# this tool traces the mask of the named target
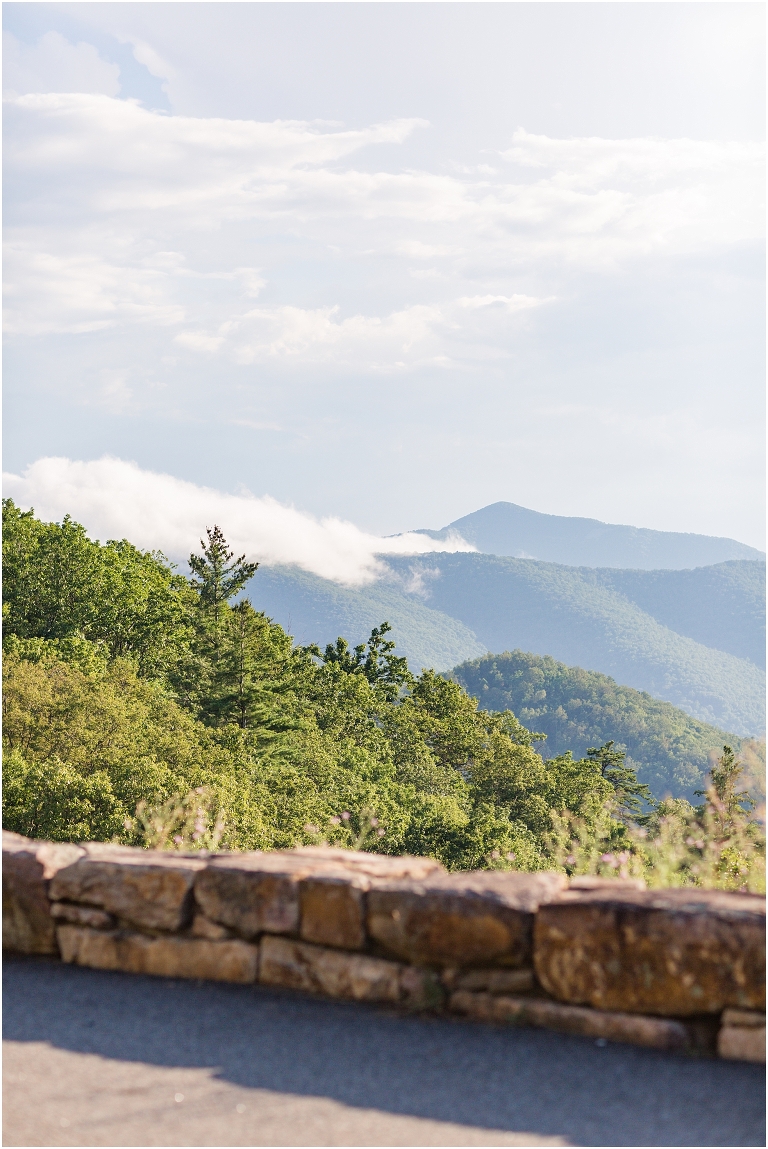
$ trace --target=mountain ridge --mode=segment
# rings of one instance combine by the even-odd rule
[[[521,649],[551,656],[561,662],[610,675],[619,682],[673,703],[702,721],[748,736],[763,732],[765,673],[748,660],[704,645],[665,626],[612,586],[601,585],[591,568],[577,568],[541,561],[473,553],[438,553],[419,560],[388,557],[390,568],[412,579],[422,575],[424,601],[431,607],[463,622],[489,651]]]
[[[765,553],[732,539],[691,533],[661,531],[619,524],[610,524],[594,519],[537,512],[510,502],[498,501],[460,518],[437,531],[423,528],[416,531],[438,541],[455,532],[483,553],[561,563],[565,565],[625,568],[648,570],[671,569],[689,569],[735,559],[765,560]]]
[[[489,654],[455,667],[450,675],[487,710],[511,709],[527,729],[547,735],[547,740],[536,747],[546,759],[571,750],[576,758],[584,755],[590,746],[600,746],[610,739],[627,752],[627,759],[658,799],[670,794],[696,802],[696,790],[702,788],[713,760],[726,742],[736,751],[747,750],[747,742],[724,730],[696,720],[672,704],[615,682],[610,676],[561,663],[553,658],[517,650],[497,655]],[[749,779],[756,795],[760,795],[760,777]]]
[[[441,672],[487,653],[521,648],[612,677],[618,682],[676,705],[697,719],[744,736],[760,735],[764,728],[764,671],[744,656],[705,645],[657,620],[624,592],[632,588],[611,585],[614,578],[632,581],[625,573],[489,555],[437,553],[417,557],[386,556],[387,578],[356,591],[291,567],[261,568],[247,590],[253,602],[302,641],[332,642],[341,633],[354,644],[365,640],[373,627],[385,619],[392,622],[397,649],[416,667],[430,666]],[[758,593],[753,589],[741,612],[739,642],[751,641],[753,601]],[[699,614],[717,613],[717,596],[711,588]],[[685,584],[691,572],[666,572],[664,576]],[[748,564],[756,582],[764,576],[764,564]],[[689,592],[683,584],[675,610]],[[695,578],[715,579],[711,573],[706,571]]]

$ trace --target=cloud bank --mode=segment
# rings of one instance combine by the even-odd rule
[[[413,532],[386,539],[362,531],[352,523],[333,517],[318,519],[268,497],[229,494],[160,473],[143,470],[134,463],[108,457],[87,462],[51,457],[37,460],[20,475],[3,474],[3,492],[25,510],[33,506],[37,516],[47,521],[59,521],[67,514],[84,524],[92,538],[125,538],[143,549],[159,549],[176,561],[184,561],[195,549],[206,528],[218,523],[234,551],[266,565],[294,564],[321,577],[349,585],[363,585],[374,581],[386,571],[379,554],[415,554],[433,551],[472,551],[476,549],[457,535],[441,543]]]
[[[35,92],[6,99],[7,239],[6,239],[6,332],[19,336],[97,332],[106,328],[166,329],[169,351],[221,357],[233,365],[327,363],[346,371],[417,368],[425,363],[477,363],[507,355],[515,344],[516,325],[505,318],[549,301],[559,293],[550,289],[576,268],[601,274],[653,257],[692,256],[758,240],[763,236],[763,145],[748,142],[649,139],[553,139],[520,129],[513,134],[512,146],[463,171],[366,170],[366,149],[386,145],[397,169],[397,149],[427,123],[415,117],[353,130],[307,121],[262,121],[165,115],[100,92]],[[241,268],[244,238],[272,236],[304,245],[307,257],[396,267],[421,285],[420,299],[385,311],[343,305],[336,292],[310,305],[299,296],[279,303],[274,298],[275,268]],[[550,279],[544,295],[520,285]],[[251,302],[265,288],[272,299],[258,308]]]

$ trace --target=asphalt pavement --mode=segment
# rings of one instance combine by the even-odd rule
[[[80,969],[46,959],[10,957],[4,962],[4,1146],[420,1145],[765,1146],[765,1092],[763,1066],[686,1057],[533,1030],[485,1026],[461,1020],[404,1016],[381,1008],[324,1001],[264,988],[162,979]]]

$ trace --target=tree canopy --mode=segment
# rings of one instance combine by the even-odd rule
[[[4,826],[36,837],[167,844],[198,842],[216,841],[231,849],[282,847],[324,841],[383,852],[429,854],[453,869],[490,866],[535,870],[554,865],[553,843],[566,812],[590,835],[630,848],[631,834],[653,810],[652,797],[611,741],[577,758],[567,751],[545,759],[536,747],[545,736],[526,729],[510,710],[487,712],[459,683],[427,669],[415,676],[397,653],[388,621],[374,628],[367,643],[351,649],[343,637],[324,648],[299,646],[245,596],[258,564],[233,554],[216,524],[190,560],[190,578],[178,573],[161,554],[140,551],[125,540],[99,544],[68,518],[60,524],[43,523],[8,500],[4,504]]]

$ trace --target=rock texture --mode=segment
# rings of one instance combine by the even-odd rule
[[[430,858],[392,857],[326,848],[302,848],[296,854],[322,864],[322,870],[302,879],[300,887],[300,934],[303,939],[320,944],[349,949],[364,949],[366,942],[366,893],[377,880],[424,879],[444,872],[442,866]]]
[[[368,893],[368,932],[386,951],[411,963],[444,966],[466,966],[500,964],[516,967],[531,964],[533,920],[536,909],[558,895],[566,885],[566,876],[555,873],[524,874],[491,871],[478,873],[437,875],[422,882],[378,882]]]
[[[753,895],[685,889],[646,891],[596,889],[590,892],[570,892],[540,908],[535,923],[535,969],[542,987],[555,998],[566,1002],[591,1005],[597,1009],[676,1016],[716,1013],[729,1006],[757,1009],[765,1007],[765,900]]]
[[[379,855],[365,852],[327,847],[301,847],[289,852],[293,856],[330,865],[340,865],[347,871],[362,874],[372,878],[383,878],[387,879],[410,878],[416,880],[422,880],[436,874],[445,873],[444,867],[435,859],[420,857]]]
[[[762,1028],[731,1026],[726,1025],[720,1029],[717,1042],[717,1052],[720,1057],[726,1059],[747,1061],[764,1064],[766,1060],[766,1029],[764,1024]]]
[[[766,1059],[766,1019],[765,1012],[751,1011],[731,1008],[724,1011],[721,1020],[722,1026],[718,1035],[717,1047],[719,1056],[727,1059],[751,1061],[764,1064]]]
[[[190,932],[192,936],[217,940],[225,939],[233,936],[232,931],[221,925],[208,919],[202,914],[196,913],[193,920]]]
[[[363,950],[366,944],[366,893],[371,883],[369,878],[359,873],[349,873],[339,867],[338,872],[313,875],[303,879],[300,885],[300,937],[310,942],[351,950]]]
[[[640,1016],[565,1005],[539,998],[504,996],[458,990],[450,996],[451,1009],[479,1020],[494,1022],[510,1022],[547,1028],[587,1037],[634,1044],[667,1050],[688,1050],[692,1044],[688,1028],[682,1022],[661,1018]]]
[[[49,893],[50,881],[62,867],[68,867],[84,854],[83,848],[74,845],[31,840],[9,831],[3,831],[2,842],[3,864],[3,948],[27,954],[54,954],[58,953],[54,921],[51,915]]]
[[[192,889],[195,876],[205,868],[205,860],[176,854],[99,844],[88,844],[82,857],[66,868],[59,870],[51,884],[50,895],[51,899],[83,903],[97,907],[111,913],[124,922],[149,929],[176,931],[187,924],[192,914]]]
[[[101,910],[85,906],[62,902],[52,902],[51,907],[51,914],[57,924],[67,923],[89,927],[96,929],[110,929],[116,926],[116,921],[113,915]]]
[[[270,853],[256,852],[212,858],[195,883],[195,900],[209,919],[231,928],[244,937],[255,938],[263,932],[290,934],[298,934],[300,917],[299,881],[304,877],[329,865],[325,860],[288,851]]]
[[[365,955],[328,949],[285,938],[265,936],[261,944],[261,962],[259,979],[261,983],[357,1000],[399,1002],[401,997],[401,966],[397,963]]]
[[[121,931],[105,932],[64,924],[57,931],[63,961],[89,967],[169,977],[196,978],[243,983],[255,982],[258,971],[258,948],[238,939],[221,941],[169,935],[151,937],[143,934]]]
[[[463,971],[452,969],[444,970],[442,980],[446,987],[453,990],[485,991],[496,994],[515,994],[531,992],[535,987],[535,977],[533,969],[498,969],[489,968]]]
[[[410,876],[420,878],[443,870],[440,864],[430,859],[389,857],[325,847],[307,847],[289,851],[235,854],[213,858],[195,883],[195,899],[208,918],[233,929],[246,938],[254,938],[263,933],[299,935],[302,918],[306,921],[300,933],[306,940],[349,948],[362,948],[365,941],[364,927],[365,921],[364,895],[373,879]]]

